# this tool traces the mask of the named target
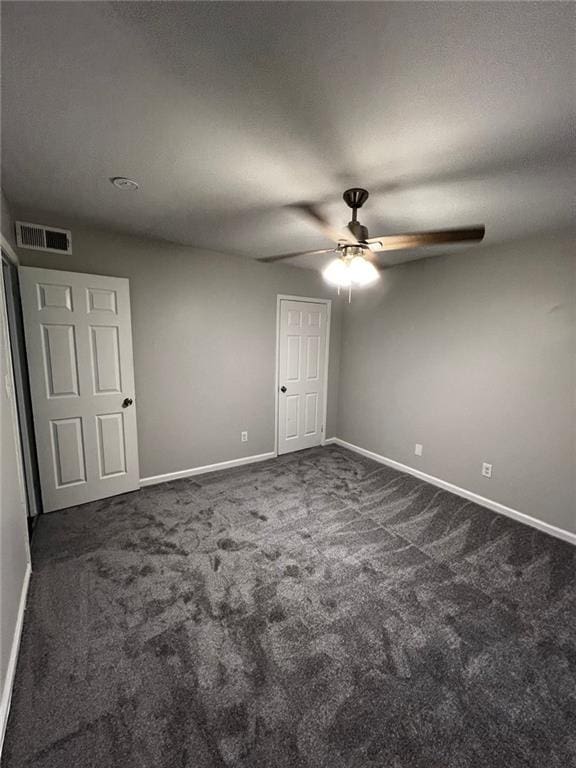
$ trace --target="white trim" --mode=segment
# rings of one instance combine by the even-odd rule
[[[139,479],[142,488],[143,487],[170,481],[230,468],[260,462],[276,457],[276,453],[273,451],[265,453],[221,462],[213,464],[178,471]]]
[[[0,333],[5,334],[4,343],[6,352],[7,380],[11,391],[7,408],[11,409],[14,444],[16,456],[18,480],[19,484],[23,533],[25,538],[26,560],[26,568],[22,584],[18,611],[13,632],[9,658],[5,678],[0,696],[0,754],[2,749],[8,718],[21,637],[29,583],[31,571],[31,567],[26,526],[27,505],[21,454],[18,416],[15,403],[11,347],[9,342],[6,308],[4,297],[3,273],[0,269]],[[5,250],[5,238],[0,235],[0,240],[3,250]]]
[[[332,299],[327,299],[313,298],[281,294],[277,294],[276,329],[275,374],[275,413],[274,436],[274,447],[275,455],[278,456],[279,425],[278,421],[279,401],[278,393],[279,391],[279,363],[280,341],[280,304],[282,300],[297,301],[308,303],[317,303],[326,305],[327,309],[327,326],[324,371],[323,398],[324,402],[323,407],[323,430],[320,445],[325,445],[324,437],[326,433],[327,421],[328,390],[329,357],[330,341],[331,315]]]
[[[277,294],[277,304],[280,300],[297,301],[308,303],[314,303],[331,304],[333,299],[326,299],[314,297],[305,297],[297,295]]]
[[[10,244],[6,237],[0,232],[0,245],[1,249],[7,256],[14,265],[19,266],[19,260],[17,255],[13,248]]]
[[[460,496],[493,511],[506,516],[570,543],[576,545],[576,534],[550,524],[480,495],[462,488],[436,477],[371,451],[347,442],[339,438],[330,438],[325,444],[336,444],[381,463],[414,476],[431,484]]]
[[[326,343],[324,367],[325,372],[324,377],[323,395],[324,403],[323,414],[322,435],[320,444],[322,445],[326,435],[327,425],[328,395],[329,365],[330,336],[331,326],[331,314],[332,300],[327,300],[327,326]]]
[[[3,689],[0,701],[0,755],[3,746],[10,708],[13,686],[19,651],[29,584],[31,573],[31,565],[28,561],[22,586],[17,619],[14,631],[10,655]]]
[[[6,379],[9,383],[10,391],[8,407],[12,410],[12,427],[17,466],[17,470],[23,514],[26,520],[28,513],[28,500],[25,483],[25,479],[21,446],[21,430],[15,395],[15,387],[12,348],[9,331],[7,307],[5,299],[4,271],[0,268],[0,309],[2,328],[0,332],[4,335],[4,343],[6,351]],[[27,550],[29,561],[30,559],[29,548]]]

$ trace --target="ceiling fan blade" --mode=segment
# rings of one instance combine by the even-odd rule
[[[410,249],[426,246],[465,242],[480,242],[484,236],[486,228],[482,225],[465,228],[393,235],[371,238],[366,241],[373,252],[380,252]]]
[[[376,260],[372,261],[376,269],[382,272],[400,266],[417,263],[424,261],[430,261],[441,256],[441,254],[436,254],[434,255],[430,255],[396,261],[388,264],[379,262]]]
[[[335,251],[335,247],[326,249],[307,251],[276,255],[263,257],[256,259],[257,261],[265,263],[271,263],[301,256],[321,255],[331,253]]]
[[[326,236],[337,243],[357,244],[357,241],[348,229],[340,230],[332,226],[331,224],[315,205],[307,203],[299,203],[292,206],[292,207],[308,216],[324,233]]]

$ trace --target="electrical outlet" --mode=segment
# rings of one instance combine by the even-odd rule
[[[248,440],[248,432],[246,431],[242,431],[241,434],[241,442],[247,442]]]
[[[423,445],[416,442],[414,452],[416,456],[422,456],[423,454]]]
[[[484,462],[482,465],[482,476],[486,477],[487,478],[491,478],[492,474],[492,464]]]

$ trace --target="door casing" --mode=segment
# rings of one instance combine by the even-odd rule
[[[21,451],[24,471],[30,531],[33,529],[33,518],[42,513],[42,501],[36,448],[29,380],[20,297],[18,274],[18,263],[14,255],[9,253],[3,244],[1,249],[5,304],[11,353],[15,395],[19,425]]]

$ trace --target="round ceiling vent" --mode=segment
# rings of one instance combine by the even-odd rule
[[[139,189],[139,185],[136,181],[123,177],[114,177],[110,179],[113,185],[118,188],[122,190],[129,191],[135,191]]]

